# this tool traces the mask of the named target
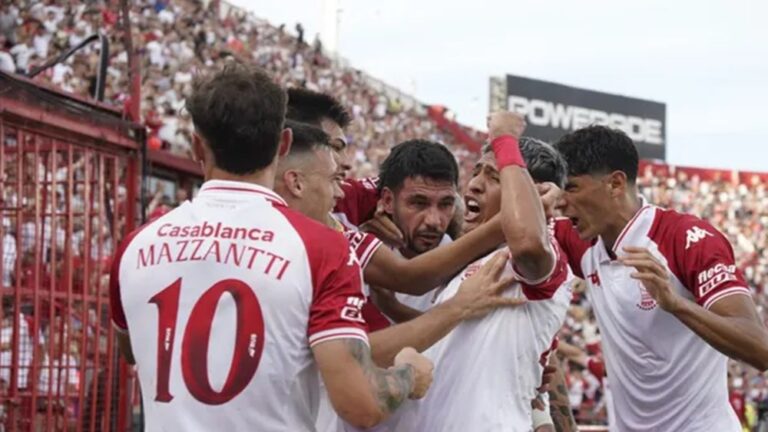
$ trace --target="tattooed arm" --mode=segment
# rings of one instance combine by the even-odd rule
[[[395,365],[387,369],[378,368],[373,363],[368,345],[360,339],[338,339],[319,344],[313,347],[313,352],[335,410],[342,419],[356,427],[366,428],[375,426],[385,419],[393,412],[408,398],[418,399],[424,395],[432,380],[432,363],[411,348],[404,349],[395,359]]]
[[[578,432],[578,427],[572,413],[568,396],[568,392],[566,387],[565,378],[561,363],[557,355],[550,356],[549,364],[556,368],[550,384],[549,396],[550,408],[550,412],[555,428],[556,432]]]

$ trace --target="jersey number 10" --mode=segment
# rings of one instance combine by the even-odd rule
[[[259,302],[254,292],[245,282],[235,279],[226,279],[216,283],[202,294],[191,310],[181,344],[181,366],[183,378],[190,394],[201,403],[212,405],[219,405],[229,401],[245,389],[255,374],[259,364],[264,345],[264,326],[262,313]],[[158,340],[157,383],[155,400],[161,402],[170,402],[174,397],[170,390],[170,374],[182,279],[180,278],[151,298],[149,302],[157,305],[159,314],[158,327]],[[233,297],[236,308],[237,319],[233,357],[225,383],[219,391],[213,390],[208,375],[208,351],[212,324],[219,300],[226,291]]]

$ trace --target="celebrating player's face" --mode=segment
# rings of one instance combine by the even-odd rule
[[[351,170],[351,165],[347,153],[347,144],[345,135],[340,125],[332,120],[325,118],[321,121],[321,128],[329,137],[329,141],[334,153],[334,158],[337,164],[337,168],[343,179],[346,178]]]
[[[592,239],[599,235],[605,228],[605,221],[612,211],[609,205],[612,201],[604,179],[590,175],[581,175],[579,176],[569,176],[566,183],[563,198],[560,203],[559,209],[565,217],[570,218],[580,237],[586,240]]]
[[[344,198],[339,184],[340,176],[331,151],[326,148],[321,148],[314,151],[314,156],[305,163],[300,170],[304,178],[302,183],[305,191],[302,195],[300,211],[307,216],[318,221],[325,221],[329,212],[331,212],[337,199]]]
[[[439,245],[455,212],[456,188],[451,182],[435,181],[419,177],[406,179],[398,192],[393,195],[388,189],[384,193],[385,210],[392,215],[395,223],[404,234],[407,249],[416,253],[423,253]]]
[[[493,153],[485,153],[475,166],[470,180],[467,186],[467,191],[464,198],[465,206],[465,210],[463,230],[464,233],[469,232],[481,224],[487,221],[500,212],[501,196],[501,192],[500,179]]]

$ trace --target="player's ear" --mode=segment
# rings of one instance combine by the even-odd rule
[[[387,187],[382,188],[380,200],[382,210],[386,213],[390,215],[394,214],[394,192]]]
[[[617,197],[621,196],[626,192],[627,186],[627,177],[625,172],[616,170],[618,171],[614,171],[608,175],[608,185],[610,193],[612,197]]]
[[[192,146],[193,160],[201,164],[205,164],[205,145],[201,136],[195,131],[192,136]]]
[[[282,130],[280,137],[280,141],[278,149],[278,157],[282,158],[289,154],[293,138],[292,131],[289,127]]]
[[[286,190],[294,197],[299,198],[303,195],[304,187],[301,176],[299,172],[295,170],[286,170],[282,176],[282,180]]]

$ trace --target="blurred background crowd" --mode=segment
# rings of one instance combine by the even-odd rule
[[[141,122],[147,127],[149,147],[189,158],[192,126],[183,106],[196,70],[212,65],[230,55],[266,68],[284,87],[302,87],[336,96],[354,118],[346,132],[353,162],[353,177],[371,177],[394,144],[416,137],[442,142],[454,152],[462,170],[462,181],[467,182],[475,157],[467,145],[482,143],[483,133],[457,124],[443,107],[423,105],[413,98],[326,54],[318,38],[307,35],[300,23],[276,25],[217,1],[171,0],[135,0],[130,2],[135,36],[133,42],[141,51],[142,101],[129,100],[128,62],[116,2],[69,0],[0,0],[0,70],[11,73],[27,74],[52,57],[75,46],[92,33],[102,30],[110,39],[110,58],[104,103],[122,108],[140,102]],[[749,181],[691,175],[683,171],[667,170],[661,175],[648,166],[639,179],[642,193],[654,204],[698,215],[725,232],[734,247],[737,261],[749,281],[762,317],[768,316],[768,296],[765,291],[768,256],[768,196],[765,183],[759,176]],[[12,230],[18,224],[4,216],[3,263],[2,286],[9,287],[25,275],[14,274],[16,260],[24,260],[34,253],[52,254],[33,247],[40,240],[59,248],[70,247],[77,258],[98,262],[110,257],[114,243],[112,227],[105,223],[107,208],[117,206],[125,191],[117,191],[89,220],[83,219],[72,228],[73,243],[65,243],[63,230],[47,224],[41,232],[33,229],[18,234]],[[606,380],[595,369],[574,361],[568,363],[568,384],[572,408],[582,423],[605,423]],[[87,98],[94,91],[99,46],[93,45],[34,78],[40,82]],[[765,378],[749,368],[734,362],[729,370],[733,404],[746,423],[757,424],[757,418],[768,411],[768,384]],[[588,301],[582,293],[577,293],[561,338],[594,359],[600,359],[600,336]],[[59,386],[79,387],[78,363],[93,360],[83,358],[77,341],[63,350],[45,350],[52,355],[43,362],[57,362],[59,369],[74,371],[54,378],[42,373],[39,385],[49,389]],[[12,314],[4,314],[0,336],[0,385],[8,382],[11,346]],[[40,164],[38,176],[67,178],[67,169],[82,177],[85,156],[60,163],[55,171],[53,162]],[[182,189],[159,191],[147,205],[150,214],[162,206],[172,206],[187,198]],[[25,335],[19,339],[27,351],[34,342],[45,346],[57,336],[24,324]],[[83,203],[81,189],[55,191]],[[86,230],[94,235],[90,247],[76,242]],[[92,323],[103,319],[95,308],[89,311]],[[75,409],[76,399],[65,401],[63,409]],[[76,318],[63,327],[86,325]],[[26,199],[5,194],[3,199]]]

